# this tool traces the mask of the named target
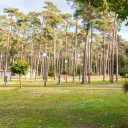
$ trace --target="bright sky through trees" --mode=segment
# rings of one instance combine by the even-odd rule
[[[20,11],[26,13],[28,13],[30,11],[42,11],[42,8],[44,5],[45,0],[30,0],[32,1],[28,0],[0,0],[0,14],[3,14],[3,9],[6,8],[10,7],[14,8],[18,8],[19,10]],[[54,3],[63,13],[73,13],[73,9],[71,9],[69,5],[68,5],[66,0],[48,0]],[[123,22],[121,30],[118,34],[120,34],[124,40],[125,39],[127,42],[128,40],[128,28],[126,25],[125,27],[125,22]]]

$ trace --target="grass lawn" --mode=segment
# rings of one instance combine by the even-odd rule
[[[61,79],[61,85],[56,84],[58,83],[57,79],[56,81],[50,78],[49,80],[48,78],[47,87],[80,87],[95,88],[122,88],[122,85],[125,80],[124,78],[123,81],[121,77],[118,82],[115,81],[112,85],[111,82],[110,82],[108,77],[106,77],[106,81],[101,80],[103,79],[102,76],[98,77],[96,76],[92,76],[91,83],[92,84],[88,84],[87,81],[84,85],[80,83],[82,82],[80,80],[79,82],[79,77],[75,77],[76,79],[75,78],[75,83],[72,82],[72,77],[70,77],[68,78],[68,82],[67,84],[62,76]],[[36,82],[34,79],[30,81],[30,79],[24,80],[26,79],[22,79],[22,86],[25,87],[44,87],[44,83],[41,78],[37,78],[39,79]],[[17,79],[12,79],[12,81],[8,81],[8,83],[6,86],[5,83],[4,84],[3,79],[0,79],[0,87],[19,87],[19,80]]]
[[[26,88],[21,89],[3,88],[0,89],[0,128],[25,128],[23,127],[30,128],[84,128],[120,128],[120,125],[128,121],[128,94],[124,94],[123,90],[111,90],[107,89],[99,90],[93,90],[74,88],[53,88],[38,88],[34,89]]]

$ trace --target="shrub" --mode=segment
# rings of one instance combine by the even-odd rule
[[[69,73],[67,71],[63,71],[63,75],[65,75]]]
[[[128,82],[127,80],[124,84],[125,93],[126,92],[128,92]]]
[[[94,72],[92,70],[90,73],[91,76],[94,76]]]
[[[94,76],[94,75],[93,71],[90,71],[90,75],[93,76]],[[87,73],[87,75],[88,75],[88,74]]]
[[[22,87],[21,84],[21,77],[22,75],[26,75],[28,73],[29,65],[25,60],[21,60],[19,61],[15,61],[12,66],[11,69],[10,69],[12,74],[15,75],[15,74],[19,75],[20,81],[20,89]]]
[[[119,75],[123,77],[126,75],[126,69],[125,68],[121,68],[120,66],[119,71]]]
[[[49,71],[48,74],[48,76],[53,77],[54,75],[54,71]]]
[[[78,76],[79,75],[77,71],[75,74],[75,76]],[[73,76],[73,73],[70,75]]]

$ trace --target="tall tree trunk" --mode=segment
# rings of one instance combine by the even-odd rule
[[[58,74],[58,69],[59,63],[58,65],[59,59],[59,53],[57,56],[57,76]]]
[[[103,35],[103,81],[105,81],[105,32]]]
[[[65,78],[66,76],[66,83],[67,81],[67,31],[68,27],[68,23],[67,21],[66,29],[65,42],[65,69],[66,73]]]
[[[86,37],[85,46],[84,56],[83,67],[82,81],[82,84],[85,84],[85,76],[86,70],[87,60],[86,62],[87,58],[87,44],[89,36],[89,24],[87,27]]]
[[[19,76],[20,84],[20,88],[22,88],[21,81],[21,76]]]
[[[115,40],[115,32],[116,22],[116,18],[117,16],[115,12],[115,15],[114,25],[113,34],[113,38],[112,51],[112,70],[111,79],[111,83],[115,82],[114,81],[114,54]]]
[[[32,80],[33,76],[33,53],[34,41],[34,30],[32,33],[32,39],[31,52],[31,61],[30,74],[30,80]]]
[[[10,27],[9,25],[8,34],[7,42],[6,51],[6,56],[4,69],[4,80],[5,82],[5,78],[7,70],[8,59],[9,47],[10,34]]]
[[[97,55],[96,66],[96,73],[98,77],[99,73],[99,65],[98,60],[99,62],[98,57]]]
[[[37,64],[36,60],[37,58],[37,48],[35,54],[34,66],[35,78],[36,81],[37,79],[37,69],[36,71]]]
[[[44,58],[44,77],[45,81],[44,82],[44,86],[46,86],[47,76],[47,57],[46,55]],[[44,48],[44,54],[45,52],[47,56],[47,46],[45,43]]]
[[[22,46],[21,53],[21,60],[23,60],[23,46],[24,48],[23,44],[24,46],[24,41],[25,29],[24,30],[22,42]]]
[[[71,61],[72,65],[70,66],[72,66],[71,70],[73,71],[71,71],[73,74],[74,66],[73,64],[74,60],[74,50],[72,45],[72,63]]]
[[[116,17],[115,30],[116,28],[115,33],[116,48],[116,81],[118,81],[118,47],[117,34],[117,14]]]
[[[100,71],[99,76],[103,75],[102,74],[102,52],[99,54],[101,54],[100,57]]]
[[[110,78],[110,49],[111,37],[111,31],[109,31],[109,36],[108,49],[108,74]]]
[[[54,62],[54,80],[56,80],[56,35],[53,41],[53,50]],[[55,33],[55,29],[54,27],[54,31]]]
[[[2,63],[3,53],[3,48],[1,52],[0,63],[0,71],[2,67]]]
[[[61,62],[60,53],[59,54],[59,73],[58,71],[59,75],[60,77],[60,66]]]
[[[74,60],[73,73],[73,84],[75,80],[75,75],[76,71],[75,73],[76,61],[76,57],[77,51],[76,53],[77,45],[77,39],[78,27],[78,18],[76,18],[76,33],[75,46],[75,53]]]
[[[62,59],[61,57],[62,63],[61,72],[63,75],[63,49],[62,52]]]
[[[51,51],[51,48],[52,42],[51,40],[49,47],[49,52],[48,56],[49,54],[48,58],[49,62],[48,60],[48,71],[50,71],[50,66],[51,58],[50,60],[51,54],[50,55]]]
[[[88,39],[88,83],[90,83],[90,69],[91,71],[90,66],[90,46],[89,37]]]

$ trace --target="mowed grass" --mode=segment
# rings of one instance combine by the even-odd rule
[[[112,128],[110,127],[116,128],[120,128],[121,124],[128,122],[128,94],[126,94],[121,90],[108,90],[110,89],[104,90],[92,90],[76,88],[53,88],[37,88],[31,89],[25,88],[21,89],[3,88],[0,89],[0,128],[22,128],[26,127],[33,128]]]
[[[124,84],[125,79],[120,78],[118,82],[114,81],[113,85],[112,83],[111,85],[111,82],[110,82],[108,77],[107,76],[105,81],[101,80],[103,79],[102,76],[98,77],[99,76],[94,76],[91,78],[91,82],[90,84],[86,82],[85,84],[81,84],[81,81],[79,81],[79,77],[75,77],[75,83],[72,82],[72,77],[68,77],[68,82],[66,83],[64,79],[65,78],[61,76],[61,85],[56,84],[59,82],[57,80],[53,80],[53,78],[49,78],[47,82],[47,87],[80,87],[95,88],[122,88],[123,82]],[[28,80],[22,79],[22,86],[25,87],[44,87],[44,81],[40,78],[38,78],[35,82],[34,78],[33,80],[27,79]],[[5,83],[4,84],[3,79],[0,79],[0,87],[19,87],[19,79],[12,79],[12,81],[9,81],[8,79],[8,83],[6,86]]]

